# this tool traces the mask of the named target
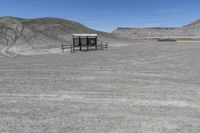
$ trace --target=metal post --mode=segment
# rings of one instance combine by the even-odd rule
[[[97,51],[97,36],[95,39],[95,48]]]
[[[75,37],[73,35],[73,43],[71,48],[71,52],[75,51],[74,50],[75,44]]]
[[[82,46],[81,41],[81,37],[79,35],[79,43],[80,51],[82,51]]]
[[[106,51],[108,48],[108,42],[106,42]]]
[[[64,48],[63,44],[61,45],[62,49],[62,53],[64,53]]]
[[[89,51],[89,44],[88,35],[87,37],[87,41],[86,39],[87,45],[87,51]]]

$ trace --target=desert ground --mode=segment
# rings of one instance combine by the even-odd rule
[[[1,52],[0,57],[0,133],[200,133],[200,68],[200,42],[167,42],[145,41],[133,41],[131,45],[120,47],[109,47],[109,50],[101,51],[82,52],[68,53],[70,52],[53,54],[24,56],[20,55],[10,57]]]

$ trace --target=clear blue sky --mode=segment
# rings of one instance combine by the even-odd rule
[[[184,25],[200,17],[200,0],[2,0],[0,10],[0,16],[13,16],[27,18],[50,17],[56,17],[68,19],[72,20],[77,21],[90,27],[96,29],[106,31],[111,31],[117,27],[154,27],[161,26],[165,27],[167,26],[171,27],[175,26],[175,27]]]

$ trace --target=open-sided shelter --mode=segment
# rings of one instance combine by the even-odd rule
[[[73,34],[73,50],[74,52],[75,48],[79,48],[80,52],[81,51],[85,48],[87,49],[85,50],[92,50],[90,49],[95,48],[96,51],[97,49],[97,39],[98,35],[96,34]]]

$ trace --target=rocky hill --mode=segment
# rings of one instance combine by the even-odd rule
[[[100,41],[113,41],[117,39],[119,39],[113,35],[105,32],[97,31],[89,28],[79,23],[72,21],[63,19],[55,18],[48,18],[30,19],[26,19],[11,17],[1,17],[0,20],[0,45],[9,46],[28,46],[34,48],[39,48],[56,47],[60,47],[62,43],[65,44],[72,44],[72,33],[97,33],[99,36]]]
[[[190,24],[189,24],[185,26],[182,27],[185,28],[200,28],[200,19],[199,19],[195,21]]]
[[[164,37],[181,38],[199,38],[200,36],[200,19],[192,23],[182,27],[174,28],[162,28],[158,27],[142,28],[126,28],[120,27],[113,31],[114,34],[118,36],[120,36],[126,38],[155,38]]]

